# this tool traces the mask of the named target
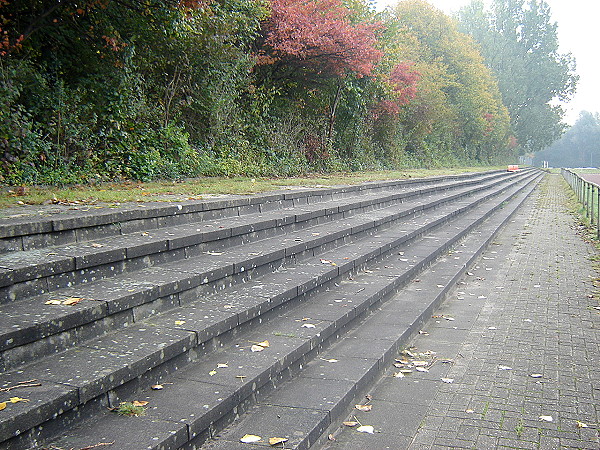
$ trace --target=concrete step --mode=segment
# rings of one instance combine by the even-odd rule
[[[153,431],[150,442],[136,439],[137,444],[122,443],[118,448],[174,448],[194,439],[201,440],[225,424],[268,384],[282,378],[313,356],[343,331],[347,323],[406,283],[409,276],[424,268],[450,245],[517,193],[533,177],[525,177],[520,184],[495,191],[497,195],[481,194],[438,209],[435,214],[411,219],[406,230],[390,227],[373,233],[371,237],[337,246],[315,256],[313,261],[285,268],[233,288],[228,298],[223,292],[196,298],[195,303],[162,314],[152,315],[134,325],[89,341],[85,344],[0,376],[0,384],[4,389],[33,378],[41,381],[42,386],[14,389],[31,402],[11,404],[0,423],[0,439],[7,448],[33,448],[42,440],[67,428],[72,439],[95,439],[95,433],[73,434],[70,426],[91,415],[98,424],[93,429],[117,432],[117,422],[126,426],[128,419],[102,414],[103,409],[131,396],[140,395],[149,385],[173,374],[178,380],[197,370],[197,378],[188,378],[205,391],[192,391],[200,402],[194,402],[192,415],[183,421],[146,417],[136,423],[140,429]],[[355,303],[336,319],[314,323],[315,328],[302,327],[303,310],[294,310],[329,295],[343,296],[328,300],[334,305]],[[362,267],[398,250],[399,246],[405,246],[399,264],[406,265],[403,276],[397,276],[390,267],[375,275],[369,270],[360,275],[368,278],[357,280]],[[211,376],[210,372],[225,360],[234,361],[240,378],[221,370]],[[263,352],[249,352],[250,342],[259,342],[267,337],[272,345]],[[436,230],[446,230],[447,238],[435,237]],[[187,408],[181,405],[172,412],[176,415]],[[342,282],[348,276],[355,279],[351,282]],[[337,262],[335,266],[321,260]],[[238,296],[234,290],[240,288]]]
[[[492,176],[505,176],[504,170],[436,177],[420,179],[375,182],[352,186],[342,186],[331,188],[296,189],[257,195],[234,195],[212,196],[208,199],[177,202],[117,204],[107,205],[58,205],[37,207],[29,206],[0,213],[0,253],[14,251],[30,250],[71,243],[92,241],[104,237],[147,231],[164,227],[231,217],[311,204],[353,196],[398,189],[414,188],[464,180],[475,180]]]
[[[190,258],[179,260],[140,270],[57,290],[50,293],[34,296],[0,306],[0,365],[4,370],[13,369],[34,359],[65,350],[88,340],[171,308],[184,305],[208,293],[221,291],[227,287],[269,273],[288,263],[297,263],[334,246],[370,235],[379,230],[440,205],[451,213],[456,210],[453,203],[465,198],[473,199],[466,194],[483,196],[494,195],[486,189],[507,187],[516,178],[509,178],[500,183],[484,184],[450,193],[444,192],[421,198],[333,222],[327,222],[307,228],[229,248],[221,252],[206,252],[193,256],[189,249]],[[46,302],[80,297],[86,299],[75,305],[54,305]]]
[[[255,205],[258,212],[252,210],[237,216],[225,216],[226,212],[221,212],[221,217],[176,226],[172,223],[177,214],[161,217],[156,229],[137,230],[116,236],[107,236],[101,233],[88,233],[84,241],[31,250],[0,254],[0,304],[5,303],[75,285],[134,271],[165,262],[183,259],[202,252],[214,251],[303,228],[307,228],[326,221],[332,221],[380,208],[388,208],[396,204],[448,190],[464,190],[472,186],[508,180],[510,176],[495,173],[490,175],[452,182],[440,182],[425,187],[400,185],[391,190],[374,189],[357,195],[331,192],[327,195],[301,197],[309,203],[271,209],[261,204]],[[89,218],[81,217],[81,222],[85,223]],[[162,207],[159,211],[172,211]]]
[[[248,444],[241,443],[240,438],[247,434],[262,436],[256,447],[265,447],[269,437],[286,438],[285,448],[300,449],[319,447],[326,442],[328,434],[339,428],[341,420],[349,420],[355,405],[369,403],[365,395],[378,378],[399,356],[399,350],[420,330],[421,326],[432,314],[455,284],[467,271],[533,189],[531,185],[469,235],[451,252],[443,256],[389,299],[379,304],[360,322],[351,326],[346,335],[306,364],[292,377],[263,395],[256,394],[253,405],[247,408],[245,414],[238,415],[230,426],[210,439],[207,434],[196,438],[195,442],[186,444],[183,448],[224,449],[248,448]],[[394,263],[387,260],[374,266],[373,271],[387,270]],[[449,368],[438,368],[437,374],[443,377]],[[401,267],[391,269],[392,277],[401,272]],[[436,236],[440,238],[449,231],[443,228]]]

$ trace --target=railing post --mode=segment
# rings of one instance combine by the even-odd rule
[[[597,188],[596,192],[597,198],[597,219],[596,223],[597,229],[597,236],[599,240],[600,238],[600,188],[598,185]]]

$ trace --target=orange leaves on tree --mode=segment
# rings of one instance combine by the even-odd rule
[[[376,47],[377,41],[376,30],[380,28],[379,24],[361,22],[356,24],[351,23],[348,10],[340,0],[271,0],[272,14],[263,26],[264,45],[257,58],[259,65],[274,64],[280,61],[286,64],[315,71],[320,74],[338,76],[351,71],[359,76],[370,75],[375,65],[383,54]]]

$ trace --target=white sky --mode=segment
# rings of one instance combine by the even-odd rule
[[[581,111],[600,112],[600,53],[597,48],[600,43],[600,0],[546,0],[551,9],[554,21],[558,22],[558,36],[562,53],[571,53],[575,56],[577,65],[577,72],[580,78],[576,93],[571,102],[564,106],[567,111],[566,122],[572,124],[576,121]],[[470,3],[470,0],[427,0],[433,5],[449,14],[457,11],[460,7]],[[397,4],[399,0],[376,0],[378,9],[383,9],[386,5]]]

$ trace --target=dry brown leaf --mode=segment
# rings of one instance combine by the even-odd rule
[[[580,421],[577,421],[576,424],[577,428],[588,428],[588,425],[587,424]]]
[[[268,348],[270,345],[268,340],[264,340],[264,341],[258,343],[257,345],[258,345],[264,348]]]
[[[353,427],[360,424],[356,421],[345,421],[341,423],[344,424],[342,425],[349,427]]]
[[[286,438],[274,437],[270,437],[272,438],[269,438],[269,444],[272,446],[279,444],[281,444],[286,442],[289,440]]]
[[[372,405],[364,405],[356,404],[355,407],[355,409],[365,412],[371,411],[372,409]]]
[[[76,297],[71,297],[62,301],[62,304],[65,305],[70,306],[75,305],[82,301],[83,299],[84,298]]]
[[[134,400],[132,403],[133,406],[145,406],[150,403],[147,401],[140,401]]]
[[[105,246],[102,244],[96,243],[92,243],[91,246],[95,248],[100,248]]]
[[[265,347],[258,345],[255,344],[251,346],[251,351],[254,352],[260,352],[264,350],[265,348]]]
[[[262,439],[260,436],[248,434],[245,434],[240,440],[240,442],[245,443],[253,443],[262,440]]]
[[[18,397],[12,397],[8,400],[12,403],[25,402],[29,402],[29,399],[26,399]]]
[[[152,385],[151,388],[153,390],[160,390],[164,389],[164,386],[160,384],[154,384],[156,385]]]
[[[0,402],[0,411],[5,409],[7,405],[7,403],[5,402]]]

